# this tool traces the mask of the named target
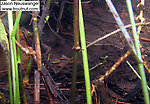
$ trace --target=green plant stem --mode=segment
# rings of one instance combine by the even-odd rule
[[[20,82],[19,80],[20,84],[20,90],[21,88],[20,93],[22,97],[21,96],[22,102],[23,104],[27,104],[27,102],[25,94],[25,90],[23,82],[23,79],[21,65],[20,66],[21,62],[21,50],[17,45],[17,58],[18,66],[19,74]],[[19,43],[21,43],[20,40],[20,36],[19,25],[18,25],[16,38]],[[16,18],[18,13],[19,12],[16,12]]]
[[[136,50],[138,57],[142,60],[140,48],[140,43],[138,38],[135,24],[133,12],[132,5],[130,0],[126,0],[126,1],[128,8],[130,19],[130,21],[132,25],[133,37],[134,37]],[[143,63],[138,63],[139,70],[141,77],[141,81],[142,89],[144,97],[145,104],[149,104],[149,94],[147,88],[147,84],[144,68]]]
[[[32,62],[32,57],[30,55],[29,61],[27,65],[25,74],[24,81],[27,82],[29,81],[29,75]]]
[[[23,79],[21,65],[21,50],[17,45],[17,59],[18,65],[19,75],[20,81],[19,79],[20,85],[20,90],[21,88],[20,93],[22,97],[21,96],[22,102],[23,104],[27,104],[26,95],[25,94],[25,90],[23,82]],[[21,43],[20,39],[20,35],[19,26],[18,24],[17,31],[16,38],[19,43]],[[18,13],[16,10],[16,18],[18,14]]]
[[[27,104],[26,95],[25,94],[25,90],[23,82],[23,79],[21,65],[21,50],[17,45],[17,59],[18,65],[19,75],[20,81],[19,79],[20,85],[20,95],[22,96],[21,99],[23,100],[21,100],[23,104]],[[16,38],[19,43],[21,43],[20,38],[20,36],[19,25],[18,25]],[[16,14],[16,18],[18,14],[18,13],[17,11]]]
[[[17,45],[17,60],[20,65],[21,62],[21,50]],[[16,38],[18,43],[22,43],[20,42],[20,38],[19,25],[17,29],[17,33]]]
[[[19,12],[17,17],[16,20],[14,27],[13,26],[13,16],[12,11],[8,11],[8,15],[9,27],[10,44],[11,54],[11,63],[12,69],[13,83],[14,98],[14,103],[16,104],[20,103],[20,99],[19,86],[18,70],[17,59],[16,51],[15,36],[18,25],[20,20],[21,14],[22,12],[21,11]]]
[[[16,97],[14,95],[14,100],[15,104],[19,104],[20,102],[20,97],[19,84],[19,80],[18,67],[17,60],[17,56],[16,52],[17,54],[16,49],[15,36],[19,23],[21,16],[22,12],[19,12],[14,25],[11,37],[12,43],[12,48],[14,59],[15,73],[15,79],[12,79],[17,81],[15,81],[16,83],[16,90],[15,88],[16,92],[16,95],[15,93]]]
[[[19,63],[18,67],[19,71],[19,75],[20,81],[19,79],[20,83],[20,93],[22,97],[21,96],[22,102],[22,104],[27,104],[26,95],[25,94],[25,90],[23,82],[23,79],[21,66]]]
[[[86,92],[87,100],[87,104],[92,104],[91,90],[90,81],[89,68],[88,64],[87,51],[86,46],[85,35],[84,28],[83,17],[82,13],[81,0],[79,0],[79,26],[80,34],[81,44],[82,50],[81,48],[82,52],[83,61],[84,73],[85,78]]]
[[[129,62],[130,61],[126,61],[129,66],[139,79],[141,80],[141,77],[133,67]],[[147,84],[147,88],[150,92],[150,89],[148,85]]]
[[[11,80],[12,82],[11,74],[11,70],[10,63],[11,65],[10,60],[10,55],[9,53],[6,57],[6,58],[8,65],[8,76],[9,84],[9,88],[10,100],[10,104],[13,104],[13,96],[12,88],[12,84]]]
[[[125,38],[128,44],[128,45],[132,51],[132,52],[136,58],[136,59],[139,63],[143,63],[143,59],[142,61],[141,58],[140,59],[138,55],[137,55],[133,40],[132,39],[125,28],[123,23],[120,17],[113,4],[111,0],[106,0],[107,3],[110,9],[110,10],[112,13],[118,25],[122,31],[123,35]]]
[[[78,60],[79,48],[80,50],[79,41],[79,0],[74,0],[74,55],[73,68],[72,83],[72,88],[71,92],[72,90],[71,94],[72,92],[71,96],[72,94],[71,99],[71,104],[75,104],[76,90],[76,80],[77,74]]]

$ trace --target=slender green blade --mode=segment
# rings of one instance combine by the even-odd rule
[[[0,21],[0,43],[5,53],[8,66],[8,72],[9,86],[10,100],[10,104],[13,104],[13,100],[12,89],[11,76],[10,63],[10,59],[9,48],[9,44],[6,31],[5,32],[5,28],[3,24],[1,18]]]

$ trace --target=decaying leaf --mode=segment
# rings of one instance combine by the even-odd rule
[[[1,18],[0,20],[0,43],[3,48],[4,52],[6,52],[6,54],[7,54],[9,50],[9,46],[6,30],[5,32],[5,28],[3,24]]]

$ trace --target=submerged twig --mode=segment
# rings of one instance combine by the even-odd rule
[[[129,56],[131,52],[129,51],[128,51],[124,54],[126,55],[124,55],[118,59],[118,60],[106,73],[98,79],[98,81],[102,81],[107,77],[114,71],[115,71],[116,67],[119,67],[117,66],[121,64],[119,63],[121,63]]]
[[[144,0],[140,0],[142,1],[137,5],[137,7],[141,6],[142,8],[140,11],[140,13],[138,17],[135,19],[138,20],[138,18],[141,22],[142,23],[146,22],[145,21],[144,14],[144,9],[143,11],[144,7]],[[140,25],[139,25],[137,29],[137,34],[139,37],[142,27],[144,26]]]
[[[52,0],[47,0],[46,4],[42,6],[44,7],[43,8],[42,17],[41,15],[40,19],[38,23],[39,35],[40,37],[41,35],[42,34],[45,23],[44,22],[47,15],[48,17],[48,12],[50,5],[50,4]]]
[[[118,29],[114,31],[105,35],[105,36],[99,38],[92,42],[87,45],[87,48],[93,45],[94,44],[95,44],[100,41],[108,37],[117,33],[121,31],[121,29]],[[136,26],[141,25],[146,25],[150,24],[150,22],[146,22],[148,23],[136,23]],[[125,28],[130,28],[131,26],[131,24],[127,25],[126,24]]]
[[[71,103],[74,104],[75,104],[76,90],[76,85],[77,71],[78,63],[77,65],[78,61],[78,56],[80,48],[79,43],[79,0],[74,0],[74,55],[73,68],[72,83],[72,87],[71,91],[72,89],[71,94],[72,92],[71,96],[72,94],[71,99]]]
[[[15,42],[20,49],[27,54],[33,55],[37,54],[36,53],[33,49],[32,47],[28,47],[26,48],[21,45],[16,39]]]
[[[37,11],[33,11],[32,17],[33,21],[33,25],[34,35],[35,44],[36,58],[35,60],[37,64],[38,68],[38,70],[35,70],[35,82],[34,97],[34,102],[35,104],[39,104],[40,102],[40,72],[42,67],[41,60],[41,52],[40,43],[38,30],[37,23],[37,18],[38,12]]]
[[[49,72],[46,68],[46,67],[42,65],[41,75],[42,74],[43,75],[47,85],[48,85],[49,90],[50,90],[53,95],[53,96],[57,98],[58,96],[62,101],[63,102],[68,102],[66,103],[70,102],[68,100],[64,95],[60,89],[56,84],[52,77],[51,76]]]
[[[61,21],[64,9],[65,1],[67,0],[62,0],[62,2],[60,8],[59,16],[57,20],[57,22],[56,33],[58,33],[61,25]]]

